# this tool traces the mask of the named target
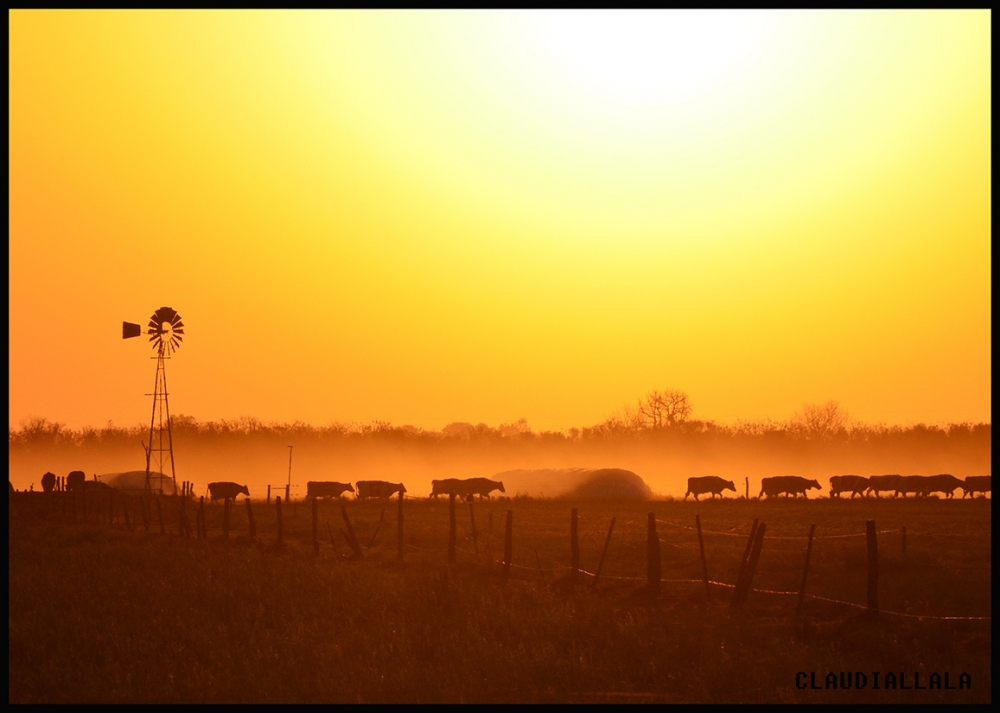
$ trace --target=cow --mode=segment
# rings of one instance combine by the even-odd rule
[[[41,479],[41,484],[44,492],[49,493],[53,491],[55,486],[56,478],[55,474],[50,472],[46,472]]]
[[[816,479],[807,479],[797,476],[777,476],[773,477],[763,478],[761,491],[758,497],[766,495],[770,498],[776,497],[780,494],[784,493],[793,497],[800,493],[806,498],[808,498],[807,489],[821,489],[821,487]]]
[[[86,492],[106,494],[111,491],[111,486],[103,482],[95,480],[85,480],[83,483],[82,489]]]
[[[897,482],[896,489],[896,494],[904,498],[908,493],[912,493],[917,497],[926,496],[929,485],[927,477],[919,475],[900,476]]]
[[[831,499],[835,496],[839,499],[842,492],[850,492],[852,500],[856,493],[864,498],[865,493],[870,487],[870,483],[869,478],[863,476],[853,475],[831,476]]]
[[[697,502],[699,494],[711,493],[710,497],[714,498],[717,494],[722,499],[722,491],[729,489],[736,493],[734,482],[730,480],[729,481],[717,476],[705,476],[701,477],[689,477],[687,483],[687,491],[683,499],[692,494]]]
[[[345,492],[355,492],[354,487],[349,483],[342,483],[330,481],[307,481],[307,498],[328,497],[339,498]]]
[[[249,499],[249,491],[247,485],[242,485],[232,482],[225,481],[223,482],[211,482],[208,486],[212,503],[220,498],[224,500],[231,499],[235,501],[236,496],[242,493]]]
[[[950,474],[939,474],[927,477],[924,481],[924,488],[922,494],[927,495],[937,492],[944,493],[948,499],[953,498],[954,490],[963,486],[963,481]]]
[[[369,498],[387,499],[396,493],[405,493],[406,489],[403,483],[392,483],[385,481],[374,480],[370,481],[357,481],[357,498],[361,500]]]
[[[893,497],[896,497],[902,476],[898,474],[891,474],[887,475],[873,475],[869,477],[869,491],[873,492],[878,499],[880,492],[884,492],[893,491]]]
[[[69,491],[73,491],[82,490],[87,477],[83,471],[76,470],[69,473],[66,478],[66,489]]]
[[[453,478],[439,480],[432,480],[432,491],[430,496],[436,499],[438,495],[454,495],[463,497],[469,493],[465,485],[466,481]]]
[[[481,500],[483,497],[490,498],[490,493],[494,490],[498,490],[505,493],[505,489],[502,482],[480,477],[481,478],[473,478],[462,481],[465,492],[464,496],[466,501],[470,503],[475,495],[479,495]]]
[[[982,492],[984,497],[987,492],[991,492],[991,475],[984,475],[982,476],[969,476],[964,479],[964,483],[960,486],[963,490],[963,499],[970,494],[974,497],[976,492]]]

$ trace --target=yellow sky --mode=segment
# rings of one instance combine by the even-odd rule
[[[577,12],[9,12],[10,24],[10,417],[13,425],[34,414],[74,426],[147,420],[155,366],[146,340],[121,340],[121,321],[141,322],[164,304],[180,312],[187,339],[168,367],[172,411],[207,420],[251,415],[266,420],[383,421],[434,428],[459,420],[497,424],[525,417],[535,430],[591,425],[653,389],[678,388],[689,393],[696,417],[719,420],[787,418],[804,403],[835,399],[860,420],[898,423],[990,420],[990,12]]]

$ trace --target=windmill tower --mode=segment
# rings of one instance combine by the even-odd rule
[[[178,349],[183,338],[184,325],[176,311],[169,307],[160,307],[150,318],[146,332],[153,348],[157,353],[156,359],[157,363],[154,392],[148,395],[153,397],[148,446],[144,445],[146,452],[146,491],[163,492],[167,461],[169,461],[173,492],[177,493],[165,367],[165,361],[170,358],[170,354]],[[141,325],[123,322],[123,339],[139,336],[142,332]]]

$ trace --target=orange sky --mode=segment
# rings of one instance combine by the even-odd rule
[[[524,417],[535,430],[591,425],[653,389],[682,388],[705,420],[786,419],[803,404],[837,399],[857,419],[892,423],[990,421],[990,12],[591,13],[11,11],[9,15],[10,420],[40,415],[72,426],[147,421],[155,364],[146,340],[121,340],[121,321],[143,322],[161,305],[176,308],[188,328],[185,342],[168,367],[172,411],[207,420],[242,416],[314,423],[380,420],[437,429],[454,420],[501,424]]]

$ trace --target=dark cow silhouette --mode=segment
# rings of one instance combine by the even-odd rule
[[[78,470],[69,473],[66,478],[66,490],[71,491],[82,490],[86,479],[85,472]]]
[[[494,489],[504,493],[506,492],[502,482],[480,477],[481,478],[472,478],[461,481],[464,489],[464,497],[467,502],[471,502],[476,494],[481,498],[490,498],[490,494]]]
[[[929,485],[926,476],[916,475],[910,475],[906,476],[900,476],[897,482],[896,493],[904,499],[908,493],[912,493],[917,497],[926,496]]]
[[[56,478],[55,474],[50,472],[46,472],[41,479],[41,484],[44,492],[49,493],[53,491],[55,486]]]
[[[758,497],[766,495],[770,498],[775,497],[781,494],[785,494],[794,497],[801,493],[807,499],[807,489],[821,489],[821,487],[816,479],[808,479],[797,476],[778,476],[774,477],[763,478],[761,491]]]
[[[878,493],[883,492],[893,491],[895,498],[899,489],[902,476],[898,474],[890,474],[886,475],[873,475],[869,477],[869,491],[873,492],[876,497],[880,497]]]
[[[712,499],[717,495],[722,498],[722,490],[731,490],[736,493],[734,482],[725,480],[717,476],[704,476],[700,477],[689,477],[687,483],[687,492],[685,493],[684,500],[689,495],[694,495],[696,502],[700,494],[711,493]]]
[[[964,481],[950,474],[939,474],[924,478],[922,495],[927,495],[938,492],[945,494],[948,499],[953,498],[954,490],[962,486]]]
[[[85,480],[83,484],[82,489],[86,492],[108,493],[112,488],[106,483],[94,480]]]
[[[963,499],[970,494],[974,497],[976,492],[982,492],[984,497],[987,492],[991,492],[991,475],[985,475],[981,476],[967,476],[961,486],[963,490]]]
[[[835,496],[839,498],[841,493],[850,491],[852,500],[855,494],[863,496],[870,487],[870,481],[868,477],[854,475],[831,476],[831,499]]]
[[[357,498],[360,500],[370,498],[388,498],[397,492],[402,493],[406,492],[405,486],[401,483],[390,483],[386,481],[373,480],[371,481],[357,481]]]
[[[219,499],[233,499],[235,502],[235,497],[241,493],[249,497],[249,492],[246,485],[242,485],[232,482],[213,482],[208,485],[210,496],[212,502]]]
[[[307,498],[328,497],[339,498],[345,492],[355,492],[354,487],[349,483],[342,483],[331,481],[307,481]]]

